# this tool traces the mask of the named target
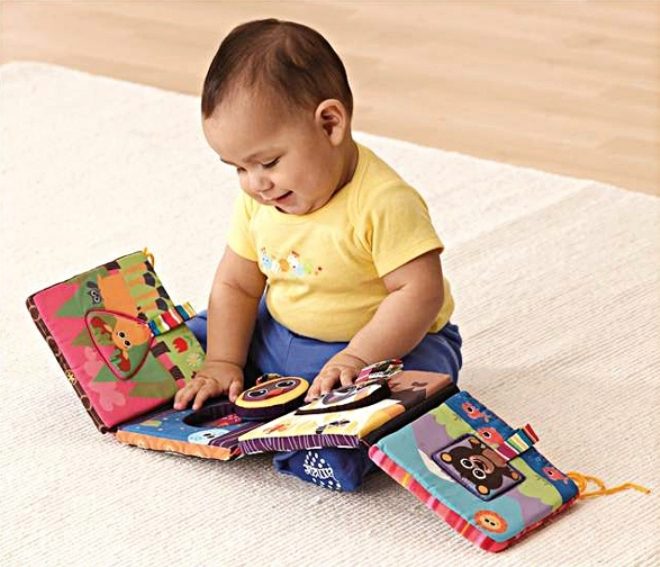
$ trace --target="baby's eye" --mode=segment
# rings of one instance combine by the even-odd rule
[[[236,170],[238,174],[240,174],[246,171],[243,168],[237,167]]]
[[[274,167],[279,161],[279,158],[276,159],[266,164],[262,164],[262,167],[266,168],[266,169]]]

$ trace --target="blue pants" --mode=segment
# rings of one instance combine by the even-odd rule
[[[347,346],[349,342],[324,342],[294,333],[274,320],[267,309],[265,299],[261,299],[258,311],[258,316],[249,351],[248,360],[245,370],[245,388],[254,385],[256,378],[263,373],[277,373],[283,376],[299,376],[311,382],[328,360]],[[440,372],[449,374],[456,383],[462,363],[461,348],[462,340],[457,326],[448,322],[439,332],[427,335],[410,353],[403,358],[404,369]],[[207,332],[207,312],[203,311],[186,323],[206,350]]]
[[[260,301],[257,320],[250,347],[246,366],[244,370],[246,388],[253,385],[259,375],[266,373],[277,373],[283,376],[298,376],[311,382],[329,359],[347,346],[348,342],[324,342],[294,333],[274,320],[267,309],[264,295]],[[365,446],[355,449],[343,449],[329,448],[277,453],[274,459],[275,468],[279,471],[332,490],[351,491],[358,489],[367,473],[376,469],[375,465],[369,460]],[[448,322],[439,332],[427,335],[410,353],[403,358],[404,369],[430,371],[449,374],[456,383],[462,363],[461,348],[462,340],[457,326]],[[206,350],[207,328],[207,313],[204,311],[186,323]]]

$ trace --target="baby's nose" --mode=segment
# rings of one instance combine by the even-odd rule
[[[250,189],[255,192],[263,192],[267,191],[272,188],[272,184],[267,177],[260,173],[250,175],[249,181]]]

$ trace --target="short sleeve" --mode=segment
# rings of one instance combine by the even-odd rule
[[[228,238],[228,245],[235,253],[251,261],[258,261],[254,240],[250,229],[251,219],[253,213],[252,200],[246,193],[242,193],[236,198],[230,223]]]
[[[434,229],[426,203],[416,190],[403,182],[398,182],[374,192],[369,191],[362,204],[363,230],[362,236],[370,250],[378,276],[382,277],[406,263],[429,251],[436,249],[440,252],[444,249],[444,245]]]

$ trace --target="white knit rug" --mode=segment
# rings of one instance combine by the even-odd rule
[[[224,246],[229,204],[238,189],[234,172],[223,167],[202,139],[198,99],[42,64],[11,64],[0,67],[0,238],[0,375],[2,379],[0,541],[0,565],[397,565],[657,565],[660,509],[658,502],[658,376],[660,371],[659,200],[589,181],[556,176],[364,134],[356,134],[420,190],[429,203],[436,227],[448,246],[443,260],[458,303],[455,318],[466,340],[461,385],[513,425],[532,423],[541,437],[539,448],[560,468],[598,475],[612,485],[633,480],[655,490],[650,496],[631,491],[585,502],[501,555],[486,554],[458,536],[411,495],[383,474],[373,475],[358,494],[332,493],[273,472],[267,455],[224,464],[132,449],[97,432],[25,310],[23,301],[31,293],[118,256],[148,246],[156,255],[156,267],[173,298],[204,308],[215,267]]]

